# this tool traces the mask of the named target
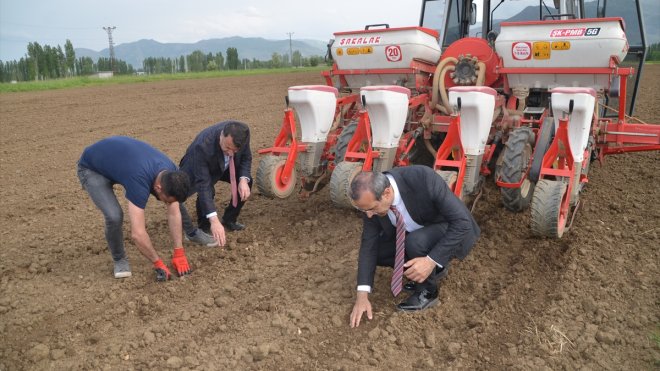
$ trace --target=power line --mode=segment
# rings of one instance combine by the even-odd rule
[[[6,25],[10,25],[23,27],[27,27],[44,29],[48,29],[71,30],[89,30],[96,29],[96,27],[66,27],[56,26],[36,25],[28,24],[12,22],[10,21],[4,21],[3,19],[3,24]]]
[[[290,51],[290,65],[293,66],[292,53],[292,42],[291,38],[294,33],[295,32],[290,32],[288,33],[287,33],[289,37]]]
[[[108,33],[109,47],[110,59],[111,69],[114,73],[115,68],[114,67],[115,56],[114,49],[114,45],[112,37],[112,31],[117,28],[114,26],[110,26],[106,27],[102,28]]]

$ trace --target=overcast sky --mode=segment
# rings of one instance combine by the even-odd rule
[[[388,1],[378,0],[334,0],[330,1],[296,0],[130,0],[99,1],[95,0],[0,0],[0,60],[18,60],[27,53],[27,43],[35,41],[42,45],[63,46],[68,38],[75,48],[87,48],[98,51],[108,47],[108,37],[102,26],[115,26],[113,37],[115,45],[146,39],[153,39],[160,42],[178,42],[191,43],[206,39],[234,36],[251,37],[262,37],[268,39],[288,39],[288,33],[293,32],[293,39],[314,39],[326,41],[332,37],[333,32],[362,29],[367,24],[388,23],[393,27],[418,25],[421,4],[421,0]]]
[[[141,39],[153,39],[160,42],[176,42],[193,43],[201,40],[234,36],[257,37],[279,40],[288,38],[288,33],[293,32],[293,39],[315,39],[325,41],[331,38],[334,32],[358,30],[369,24],[387,23],[394,27],[413,26],[418,24],[422,0],[333,0],[329,1],[309,0],[115,0],[108,1],[92,0],[0,0],[0,60],[18,60],[27,53],[27,43],[35,41],[42,45],[63,46],[68,38],[76,48],[87,48],[98,51],[108,47],[107,33],[103,30],[103,26],[114,26],[113,37],[115,45],[137,41]],[[643,5],[647,8],[646,14],[656,14],[660,0],[642,0]],[[658,21],[648,17],[646,23]]]

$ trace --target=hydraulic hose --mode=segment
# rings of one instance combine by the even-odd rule
[[[443,71],[446,65],[451,62],[455,65],[459,61],[454,57],[449,57],[442,60],[436,67],[433,79],[433,86],[431,100],[431,107],[437,108],[446,113],[446,109],[441,109],[438,105],[438,94],[440,87],[441,82],[443,86],[442,92],[444,90],[444,78],[446,71]]]

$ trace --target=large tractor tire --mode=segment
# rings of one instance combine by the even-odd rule
[[[537,236],[555,238],[561,238],[565,229],[567,219],[567,215],[561,215],[561,208],[562,200],[567,189],[566,183],[562,181],[556,181],[543,179],[538,181],[536,187],[531,205],[531,225],[532,233]]]
[[[335,168],[332,174],[330,182],[330,194],[332,202],[338,207],[343,208],[353,208],[350,196],[350,184],[353,179],[362,169],[362,162],[340,162]]]
[[[293,168],[290,180],[286,185],[281,178],[281,174],[284,168],[287,158],[286,156],[280,156],[268,155],[262,157],[259,163],[256,175],[256,184],[259,192],[265,196],[273,198],[287,198],[294,192],[297,176],[295,167]]]
[[[430,152],[425,143],[425,140],[421,134],[416,140],[414,144],[409,153],[409,158],[411,163],[417,165],[424,165],[429,167],[433,167],[435,160],[434,154]],[[434,134],[434,136],[429,140],[432,147],[435,141],[439,141],[438,136]]]
[[[455,171],[436,170],[436,172],[445,182],[451,191],[453,192],[452,188],[455,184],[457,181],[458,175],[459,174]]]
[[[547,117],[542,125],[535,151],[535,156],[532,162],[532,165],[530,169],[529,178],[534,183],[538,181],[540,174],[543,158],[551,143],[555,133],[554,126],[554,119],[551,117]]]
[[[344,127],[338,137],[337,142],[334,148],[335,158],[335,164],[337,165],[344,160],[348,145],[355,132],[357,128],[358,122],[356,121],[352,121]]]
[[[520,181],[527,170],[533,152],[532,148],[534,144],[535,138],[534,133],[531,128],[525,127],[520,127],[512,132],[506,142],[504,151],[502,155],[502,165],[500,169],[501,180],[508,183],[516,183]],[[534,183],[527,177],[519,188],[500,188],[503,204],[509,210],[516,212],[522,211],[529,206],[534,190]]]

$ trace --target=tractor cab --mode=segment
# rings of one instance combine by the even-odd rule
[[[633,86],[626,93],[626,114],[633,116],[634,108],[643,65],[647,51],[640,1],[628,2],[599,0],[463,0],[424,0],[422,7],[419,26],[435,30],[439,33],[443,52],[458,40],[472,37],[485,39],[493,46],[502,29],[502,24],[522,22],[586,20],[621,17],[628,46],[625,58],[617,63],[621,67],[634,67]],[[561,32],[585,32],[579,36],[585,39],[597,39],[601,29],[585,24],[570,30],[566,27],[557,27],[556,38],[561,42]],[[616,89],[619,85],[614,81],[612,89],[606,97],[605,107],[618,107],[618,97],[621,92]],[[600,113],[602,117],[616,116],[616,112],[606,108]],[[558,54],[563,53],[558,49],[571,47],[567,44],[555,46]],[[587,52],[578,57],[588,59],[591,55]]]

